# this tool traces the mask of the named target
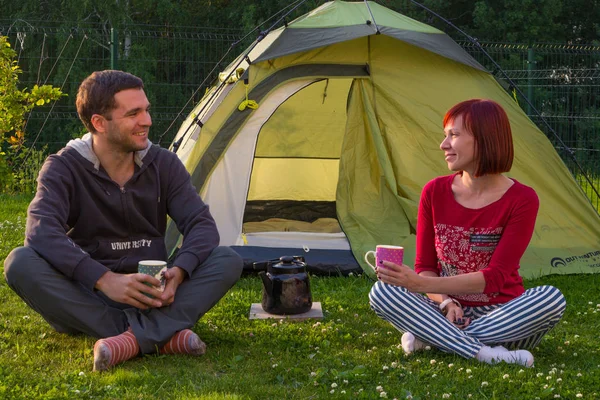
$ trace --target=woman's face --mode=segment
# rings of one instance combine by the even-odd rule
[[[444,133],[445,137],[439,147],[444,151],[445,157],[448,167],[452,171],[465,171],[473,175],[476,169],[475,150],[475,143],[473,134],[464,127],[462,115],[458,115],[454,120],[450,120],[444,128]]]

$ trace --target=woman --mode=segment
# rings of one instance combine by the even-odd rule
[[[377,267],[378,281],[370,292],[371,306],[377,314],[404,333],[401,340],[403,350],[408,354],[429,344],[442,350],[491,364],[503,361],[531,367],[535,358],[526,349],[534,348],[544,335],[557,324],[564,312],[566,304],[562,293],[554,287],[543,286],[525,290],[518,271],[520,260],[532,237],[539,204],[535,190],[501,174],[510,170],[513,160],[512,134],[506,112],[492,100],[473,99],[459,103],[449,110],[443,120],[445,138],[440,145],[449,169],[456,173],[434,179],[424,187],[420,201],[417,229],[415,269],[385,261]]]

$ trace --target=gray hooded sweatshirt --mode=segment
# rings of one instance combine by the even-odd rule
[[[188,172],[175,154],[150,143],[146,149],[135,153],[135,173],[122,188],[108,176],[92,149],[92,135],[88,133],[80,139],[71,140],[61,151],[48,157],[39,173],[36,196],[28,208],[25,243],[66,276],[92,289],[100,277],[109,270],[119,273],[135,273],[139,260],[148,259],[167,260],[167,253],[164,240],[168,214],[185,238],[172,264],[184,269],[190,275],[197,266],[204,261],[218,244],[220,239],[214,220],[191,183]]]

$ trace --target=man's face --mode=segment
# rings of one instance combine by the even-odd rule
[[[144,89],[126,89],[115,94],[114,98],[116,103],[116,108],[112,110],[105,120],[105,126],[104,139],[109,146],[120,152],[131,152],[143,150],[147,147],[149,129],[152,123],[149,111],[150,104],[143,90]]]

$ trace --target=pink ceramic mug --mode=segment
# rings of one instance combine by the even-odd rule
[[[403,260],[404,248],[399,246],[385,245],[376,245],[376,251],[368,251],[365,255],[365,262],[375,270],[377,268],[369,262],[368,257],[369,255],[373,255],[375,258],[375,265],[382,267],[381,261],[387,261],[392,262],[399,265],[403,265]]]

